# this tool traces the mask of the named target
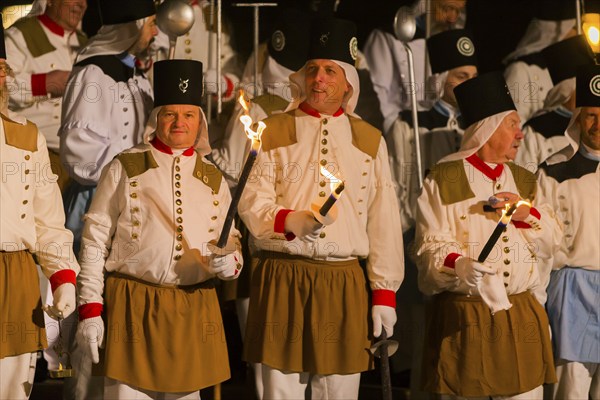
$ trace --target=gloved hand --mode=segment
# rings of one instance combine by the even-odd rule
[[[211,272],[215,274],[219,279],[226,280],[231,280],[237,278],[242,267],[241,256],[237,250],[232,253],[222,256],[212,255],[210,261],[210,268]]]
[[[71,283],[64,283],[57,287],[53,294],[54,301],[52,306],[45,306],[44,311],[52,318],[58,320],[66,318],[75,311],[76,299],[76,292],[75,285]]]
[[[310,243],[315,242],[324,226],[315,220],[312,212],[305,210],[300,211],[296,211],[289,213],[286,217],[284,227],[285,231],[293,233],[296,237],[305,242]]]
[[[206,93],[213,94],[217,94],[217,71],[214,69],[208,69],[204,74],[204,81],[205,89]],[[226,93],[228,88],[227,81],[224,75],[221,75],[220,80],[221,78],[221,93],[224,94]]]
[[[98,349],[103,347],[104,343],[104,323],[100,315],[82,320],[78,324],[75,339],[78,347],[85,355],[91,359],[94,364],[99,363],[99,353]]]
[[[481,281],[484,274],[488,274],[492,275],[495,274],[496,270],[478,262],[470,258],[464,256],[457,259],[455,263],[455,271],[456,275],[470,287],[477,287]]]
[[[376,338],[380,336],[382,332],[382,328],[384,328],[386,332],[388,338],[393,335],[393,328],[397,320],[396,310],[392,307],[383,305],[373,305],[372,308],[373,332],[374,337]]]

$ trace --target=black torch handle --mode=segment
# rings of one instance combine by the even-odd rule
[[[248,178],[258,153],[254,151],[250,151],[247,158],[236,188],[235,192],[229,207],[221,233],[216,247],[224,248],[227,243],[233,221],[237,212],[237,207]]]
[[[498,224],[491,235],[488,240],[478,257],[478,262],[483,263],[487,258],[505,229],[506,225],[502,224],[503,223],[498,223]]]

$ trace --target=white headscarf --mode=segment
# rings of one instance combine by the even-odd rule
[[[342,101],[342,107],[347,114],[356,116],[354,113],[360,92],[358,72],[354,66],[347,63],[335,60],[331,60],[340,66],[344,70],[347,82],[350,84],[350,89]],[[299,90],[299,94],[288,106],[285,111],[286,112],[295,109],[306,99],[305,86],[305,73],[306,63],[301,69],[289,76],[290,83],[297,86]]]
[[[562,40],[566,35],[575,25],[575,19],[571,19],[555,21],[547,20],[541,20],[534,18],[529,24],[526,32],[514,51],[504,58],[503,63],[507,64],[516,59],[522,56],[538,52],[552,44]]]
[[[560,82],[549,90],[546,97],[544,101],[544,110],[551,109],[555,109],[562,105],[572,96],[575,91],[576,85],[576,78],[572,77],[564,80]]]
[[[294,100],[294,91],[290,89],[288,80],[290,75],[295,72],[278,63],[274,58],[267,54],[264,66],[262,70],[262,77],[261,81],[263,86],[269,94],[277,95],[289,101]]]
[[[138,39],[141,33],[141,29],[146,21],[147,17],[136,20],[120,24],[108,25],[102,25],[96,35],[91,38],[86,46],[79,53],[75,62],[76,63],[91,57],[101,55],[114,55],[123,53],[132,47]]]
[[[579,149],[581,130],[580,126],[578,123],[578,119],[582,109],[581,107],[577,107],[574,111],[567,128],[564,133],[569,143],[566,147],[546,159],[546,163],[549,165],[555,164],[567,161],[575,155]]]
[[[504,111],[481,120],[472,124],[465,130],[459,151],[443,158],[438,162],[446,162],[464,159],[474,154],[483,147],[485,143],[489,140],[506,116],[513,112],[517,112],[514,110],[507,111]]]
[[[47,0],[35,0],[32,5],[32,7],[30,11],[26,16],[31,17],[41,15],[45,13],[45,11],[47,4]]]
[[[202,120],[199,129],[199,134],[194,145],[194,147],[202,157],[203,156],[209,154],[211,150],[208,133],[207,119],[201,107],[198,106]],[[157,120],[158,114],[162,108],[162,106],[153,108],[144,131],[143,138],[143,143],[149,144],[151,140],[153,140],[156,135]]]

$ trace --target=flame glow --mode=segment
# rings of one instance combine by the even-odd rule
[[[330,182],[330,187],[332,196],[336,198],[338,198],[341,192],[340,189],[340,185],[343,190],[343,184],[344,184],[342,180],[338,178],[330,172],[329,172],[327,168],[321,166],[320,171],[323,176],[327,178]]]
[[[260,147],[260,140],[262,133],[266,127],[265,123],[261,121],[258,122],[257,130],[255,132],[251,127],[254,123],[249,114],[249,103],[245,100],[244,96],[244,92],[242,89],[238,100],[244,110],[244,114],[239,118],[240,122],[244,125],[244,130],[246,134],[252,141],[252,145],[251,147],[253,151],[257,151]]]

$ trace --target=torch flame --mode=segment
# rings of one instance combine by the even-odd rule
[[[503,210],[502,211],[502,215],[501,219],[504,224],[508,224],[514,213],[519,206],[524,205],[531,207],[532,204],[529,201],[525,200],[519,200],[518,202],[511,204],[507,204],[505,205]]]
[[[344,182],[328,171],[328,169],[322,166],[321,165],[320,171],[323,176],[327,178],[330,182],[330,186],[331,192],[334,197],[338,198],[341,191],[344,187]]]
[[[249,114],[249,102],[246,101],[244,97],[244,92],[242,89],[238,100],[244,111],[244,114],[239,118],[241,123],[244,125],[244,130],[246,134],[252,141],[252,151],[257,151],[260,147],[260,140],[262,133],[266,127],[265,123],[261,121],[258,122],[257,130],[255,131],[251,128],[253,121]]]

